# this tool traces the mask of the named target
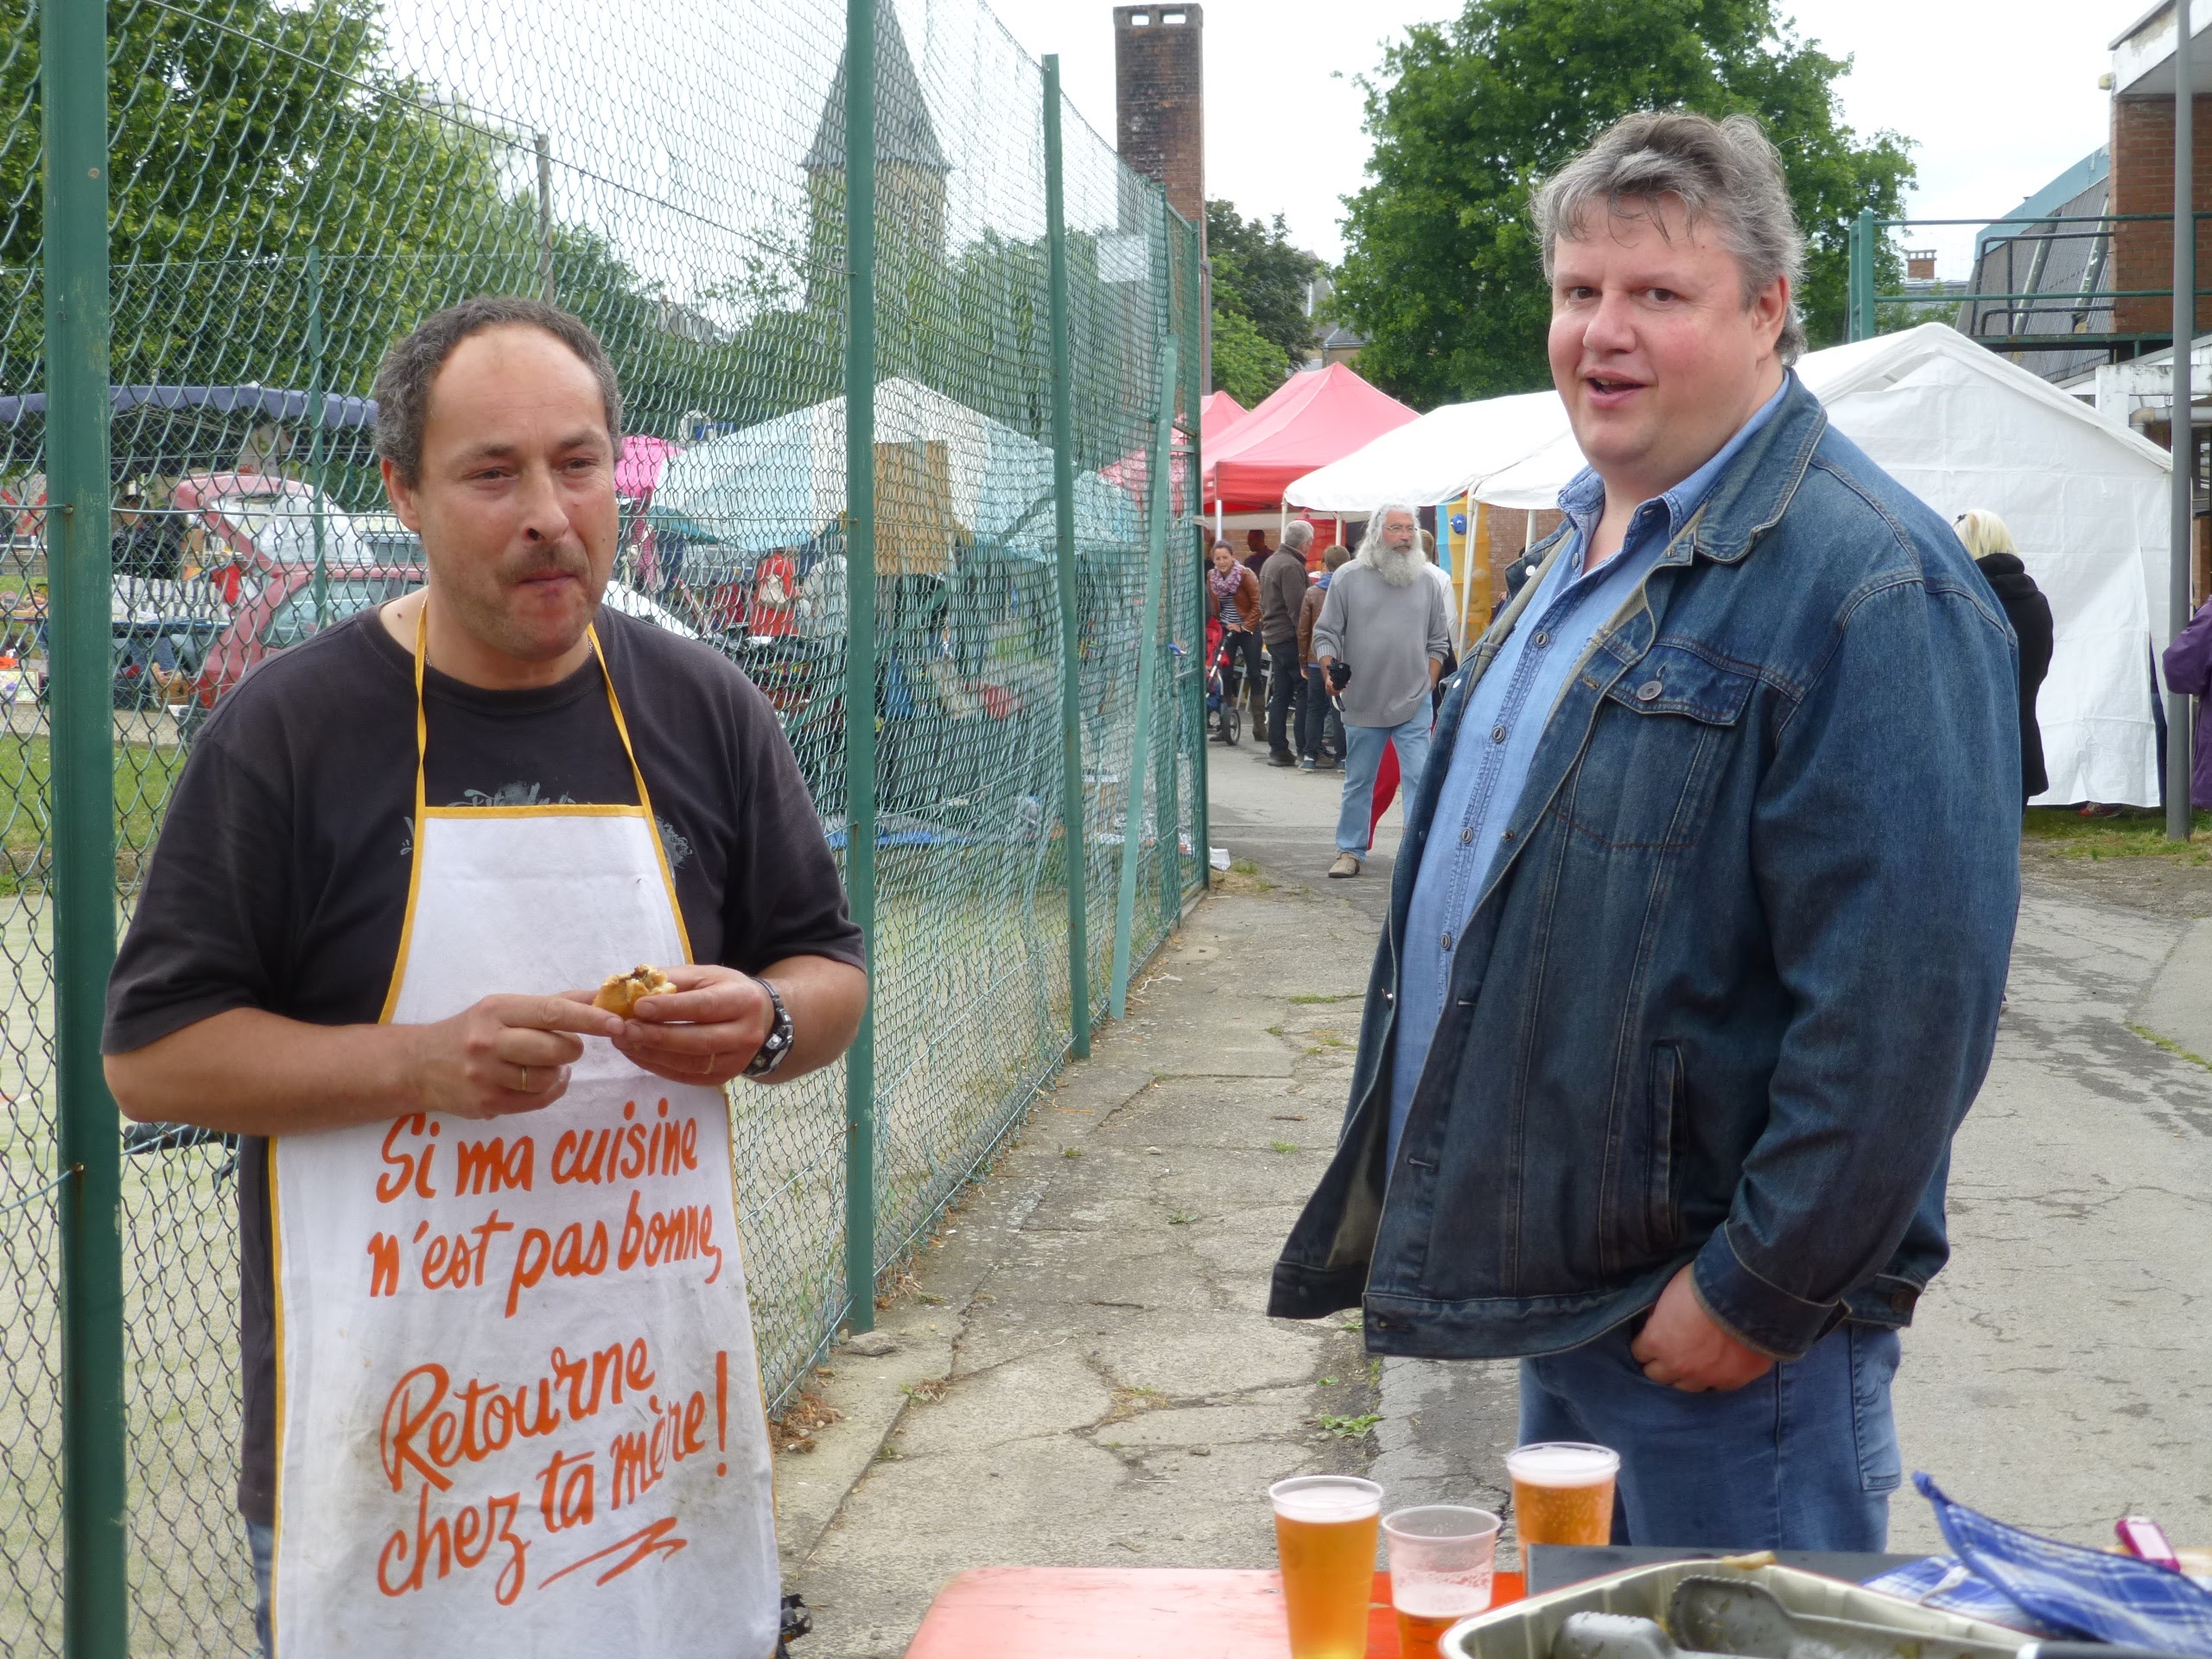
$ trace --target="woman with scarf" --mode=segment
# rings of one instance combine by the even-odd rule
[[[1262,658],[1257,626],[1260,616],[1261,596],[1258,581],[1248,566],[1239,563],[1227,541],[1217,541],[1211,551],[1212,569],[1208,577],[1211,613],[1222,629],[1222,702],[1220,717],[1212,741],[1234,745],[1237,740],[1230,731],[1229,711],[1236,704],[1239,688],[1239,661],[1242,658],[1253,690],[1256,714]]]

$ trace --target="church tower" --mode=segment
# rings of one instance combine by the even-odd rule
[[[877,0],[875,10],[875,162],[877,287],[880,304],[920,290],[943,265],[945,251],[946,181],[951,168],[936,137],[919,78],[905,40],[893,0]],[[810,305],[841,299],[844,264],[847,60],[842,57],[805,162],[810,214],[807,283]]]

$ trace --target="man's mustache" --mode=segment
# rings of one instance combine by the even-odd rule
[[[567,549],[556,546],[524,555],[503,567],[501,581],[512,585],[550,575],[565,575],[582,580],[589,576],[589,558],[582,548]]]

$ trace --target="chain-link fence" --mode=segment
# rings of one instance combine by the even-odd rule
[[[149,1654],[250,1651],[251,1576],[234,1505],[239,1425],[235,1150],[219,1137],[115,1129],[83,1033],[97,1031],[97,977],[56,976],[71,893],[128,914],[197,724],[252,663],[417,582],[421,549],[384,504],[370,447],[373,367],[390,340],[435,306],[487,290],[546,296],[585,317],[608,344],[626,396],[621,548],[608,603],[712,642],[742,665],[779,713],[873,940],[876,992],[855,1103],[841,1066],[783,1090],[732,1092],[738,1204],[768,1391],[780,1403],[842,1319],[866,1313],[874,1277],[848,1272],[848,1216],[878,1272],[913,1246],[1174,922],[1205,866],[1195,443],[1198,235],[1067,111],[1065,339],[1053,331],[1044,73],[973,0],[654,0],[586,10],[526,0],[114,0],[106,8],[105,248],[60,245],[45,172],[60,150],[68,39],[48,3],[0,13],[0,693],[7,785],[0,1135],[0,1652],[102,1651],[103,1594],[126,1605],[129,1646]],[[120,1156],[127,1592],[99,1575],[101,1516],[63,1502],[74,1447],[109,1430],[78,1366],[98,1299],[99,1160]],[[45,288],[104,257],[108,307],[105,480],[66,501],[62,374],[72,315]],[[103,721],[112,756],[113,844],[55,831],[55,757]],[[849,29],[872,32],[874,149],[847,144]],[[62,623],[63,558],[98,562],[111,609],[103,661],[96,617]],[[852,305],[854,165],[873,174],[873,305]],[[848,375],[873,332],[872,450],[849,457]],[[1071,1007],[1070,874],[1081,873],[1089,1007]],[[1055,485],[1055,359],[1070,391],[1067,481]],[[874,732],[874,772],[847,776],[854,732]],[[848,705],[873,662],[874,719]]]

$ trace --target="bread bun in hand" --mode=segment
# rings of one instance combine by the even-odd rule
[[[594,1005],[625,1019],[631,1018],[635,1003],[641,998],[674,993],[677,985],[656,967],[642,963],[626,973],[608,976],[594,998]]]

